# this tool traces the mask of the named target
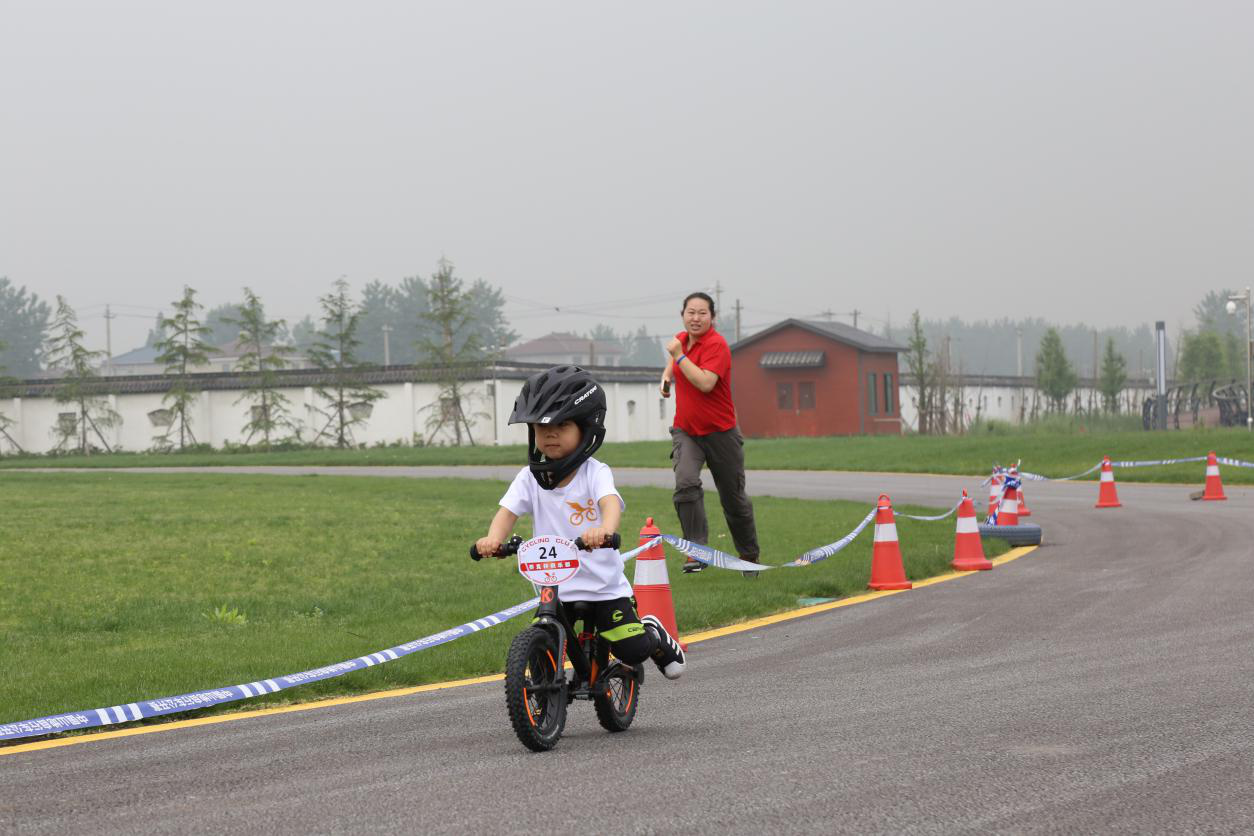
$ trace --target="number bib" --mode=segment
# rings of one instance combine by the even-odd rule
[[[556,536],[546,535],[533,538],[523,543],[518,549],[518,565],[520,573],[531,582],[544,586],[555,586],[570,580],[580,569],[580,560],[578,551],[572,541]]]

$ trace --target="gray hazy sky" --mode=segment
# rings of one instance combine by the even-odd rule
[[[1041,316],[1061,322],[1132,326],[1162,318],[1176,326],[1206,289],[1251,284],[1254,260],[1254,2],[1232,2],[739,2],[593,3],[495,2],[218,2],[1,0],[0,23],[0,273],[50,299],[60,292],[78,309],[93,341],[103,348],[103,303],[132,316],[114,321],[115,352],[140,343],[155,313],[190,284],[208,306],[237,300],[249,285],[275,315],[297,320],[341,274],[355,286],[431,272],[445,254],[465,279],[484,278],[508,294],[512,325],[525,336],[604,323],[674,331],[683,292],[721,281],[725,311],[740,297],[746,326],[858,307],[875,329],[918,308],[925,317]],[[543,313],[555,305],[588,313]]]

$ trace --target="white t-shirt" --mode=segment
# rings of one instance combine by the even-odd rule
[[[549,490],[542,489],[526,466],[515,477],[499,504],[519,517],[529,514],[533,516],[535,535],[551,534],[573,540],[587,530],[601,525],[600,499],[611,495],[617,498],[622,508],[626,507],[614,484],[611,467],[590,457],[579,468],[571,481],[564,486]],[[581,568],[572,578],[558,587],[560,599],[570,601],[601,601],[633,596],[633,590],[624,575],[622,558],[616,549],[602,548],[587,552],[580,552]]]

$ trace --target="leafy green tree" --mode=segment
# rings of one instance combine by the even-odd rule
[[[1210,330],[1204,330],[1194,334],[1184,334],[1182,342],[1178,376],[1181,381],[1195,382],[1210,381],[1227,377],[1228,365],[1223,341],[1217,332]]]
[[[429,335],[418,343],[419,361],[433,364],[435,368],[438,396],[426,423],[430,431],[426,444],[430,443],[442,429],[451,425],[456,445],[461,446],[463,428],[470,445],[474,443],[468,416],[470,396],[462,378],[468,368],[483,364],[487,358],[480,335],[476,329],[470,294],[462,289],[462,281],[454,276],[454,264],[442,258],[428,284],[428,311],[423,317],[429,328]]]
[[[43,351],[51,314],[51,308],[36,295],[13,285],[7,277],[0,276],[0,334],[4,335],[6,346],[0,353],[0,363],[7,367],[11,374],[21,377],[32,377],[39,373],[43,356]]]
[[[1234,292],[1228,289],[1222,289],[1218,291],[1209,291],[1193,309],[1199,332],[1210,331],[1223,335],[1227,334],[1244,335],[1243,316],[1235,317],[1227,313],[1226,306],[1229,297]]]
[[[19,453],[23,452],[21,447],[8,431],[12,427],[13,422],[4,411],[4,401],[14,396],[17,390],[18,381],[8,376],[6,368],[0,363],[0,442],[6,443]],[[4,342],[0,340],[0,357],[2,357],[5,346]],[[0,452],[3,452],[3,445],[0,443]]]
[[[312,316],[306,315],[291,328],[290,343],[295,351],[308,354],[317,340],[318,325]]]
[[[1107,338],[1102,361],[1099,379],[1099,389],[1102,397],[1104,409],[1110,413],[1119,413],[1119,396],[1127,382],[1126,361],[1124,357],[1116,351],[1114,338]]]
[[[156,439],[161,447],[173,447],[171,437],[177,428],[179,450],[185,449],[187,445],[197,443],[191,428],[190,409],[201,393],[193,384],[192,372],[208,364],[211,347],[204,339],[210,332],[210,328],[199,320],[197,313],[202,307],[195,299],[196,291],[185,285],[182,297],[173,305],[174,315],[163,319],[161,324],[167,336],[153,346],[160,352],[155,359],[165,366],[164,374],[173,378],[163,400],[163,404],[169,404],[172,414],[172,420],[165,433]]]
[[[360,311],[359,333],[361,338],[360,356],[363,360],[381,365],[385,363],[396,364],[403,362],[398,352],[397,325],[398,295],[396,290],[380,281],[376,280],[367,284],[363,290]]]
[[[216,348],[234,343],[238,340],[239,333],[237,324],[240,317],[240,305],[227,303],[210,308],[204,316],[203,323],[206,329],[203,340],[212,347]]]
[[[60,373],[61,378],[55,389],[55,401],[60,404],[72,404],[75,411],[60,415],[54,429],[57,450],[74,449],[85,455],[90,455],[94,448],[93,437],[106,452],[112,450],[102,431],[120,423],[121,417],[101,394],[96,368],[106,352],[89,350],[84,345],[85,332],[78,326],[76,313],[62,296],[56,296],[56,313],[43,351],[51,371]]]
[[[906,362],[908,370],[916,382],[917,399],[918,430],[919,434],[928,434],[931,427],[931,418],[934,383],[936,375],[935,365],[929,360],[928,340],[924,333],[918,310],[911,315],[909,337],[907,343]]]
[[[624,339],[625,354],[623,358],[623,365],[652,367],[657,368],[663,365],[662,353],[658,340],[651,336],[647,325],[641,325],[633,334]]]
[[[1042,339],[1036,358],[1037,378],[1037,386],[1045,396],[1049,406],[1049,411],[1066,412],[1066,399],[1075,390],[1078,383],[1078,375],[1067,356],[1058,331],[1054,328],[1049,328]]]
[[[466,295],[466,299],[471,316],[474,330],[481,335],[479,341],[485,354],[485,359],[492,360],[498,358],[505,348],[518,340],[519,335],[509,327],[505,312],[505,300],[502,292],[482,279],[476,279],[471,285]]]
[[[145,343],[145,347],[154,347],[166,338],[166,332],[163,323],[165,319],[165,312],[159,312],[156,316],[154,326],[148,332]]]
[[[309,351],[310,360],[322,373],[322,382],[314,389],[327,404],[327,408],[318,410],[327,420],[314,439],[329,438],[337,447],[345,448],[353,445],[352,428],[367,421],[374,401],[382,397],[384,393],[362,382],[362,373],[369,365],[360,361],[358,354],[360,339],[358,335],[361,309],[350,300],[348,283],[342,279],[335,282],[333,291],[319,299],[322,310],[322,324]]]
[[[243,428],[246,433],[245,444],[250,444],[255,436],[261,435],[263,449],[269,450],[274,436],[283,429],[294,435],[295,427],[289,416],[290,400],[278,389],[278,372],[288,365],[281,352],[286,348],[280,344],[280,336],[285,328],[284,320],[267,320],[262,303],[250,289],[244,288],[244,304],[238,306],[239,316],[226,321],[238,331],[237,338],[241,351],[237,369],[248,374],[245,393],[234,403],[251,402],[249,422]]]

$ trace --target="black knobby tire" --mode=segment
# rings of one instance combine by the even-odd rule
[[[537,752],[550,750],[556,745],[564,729],[567,708],[566,679],[556,639],[547,629],[533,625],[515,637],[510,647],[506,662],[505,683],[506,702],[511,723],[518,738],[528,748]]]
[[[644,677],[643,665],[628,666],[620,662],[615,662],[605,676],[600,679],[606,689],[593,697],[596,714],[602,727],[611,732],[621,732],[629,728],[636,714]]]
[[[1021,523],[1017,525],[994,525],[982,523],[978,525],[981,536],[985,538],[994,537],[1005,540],[1011,546],[1041,545],[1042,541],[1042,531],[1039,525],[1032,523]]]

